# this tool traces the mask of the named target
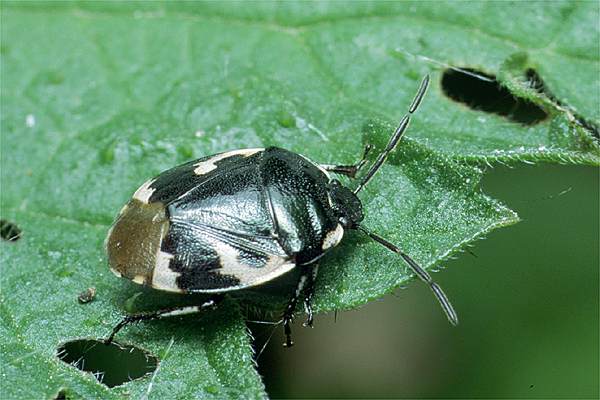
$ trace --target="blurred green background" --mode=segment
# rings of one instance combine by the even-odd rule
[[[370,303],[358,310],[338,313],[336,322],[333,314],[317,316],[314,329],[301,328],[298,320],[294,330],[296,346],[289,350],[282,348],[283,339],[279,328],[259,361],[259,370],[272,397],[316,397],[553,398],[598,398],[599,372],[599,169],[591,167],[539,165],[490,168],[483,181],[483,190],[518,212],[523,221],[510,227],[494,231],[484,240],[476,242],[471,250],[444,264],[445,270],[433,276],[445,289],[459,313],[460,325],[454,329],[448,324],[428,288],[416,281],[380,301]],[[252,328],[260,345],[267,338],[269,328]]]

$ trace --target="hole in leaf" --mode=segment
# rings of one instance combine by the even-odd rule
[[[5,240],[10,241],[15,241],[20,239],[22,233],[21,229],[17,227],[17,225],[4,219],[0,219],[0,237]]]
[[[61,389],[57,394],[54,400],[68,400],[67,394],[65,389]]]
[[[90,372],[103,384],[109,387],[117,386],[132,380],[140,378],[153,372],[158,366],[159,359],[146,351],[131,345],[123,345],[113,342],[107,346],[103,341],[89,339],[81,339],[64,343],[57,350],[57,357],[64,362],[70,364],[83,371]]]
[[[540,107],[528,100],[515,96],[507,89],[499,84],[495,76],[487,74],[477,70],[462,67],[463,72],[453,69],[448,69],[444,71],[441,82],[442,89],[449,98],[465,104],[473,109],[498,114],[516,122],[528,125],[536,124],[547,118],[548,114]]]
[[[559,106],[570,108],[562,103],[548,88],[543,80],[535,70],[530,68],[526,72],[526,77],[529,82],[529,84],[532,88],[548,97],[550,100]],[[589,131],[596,139],[600,139],[600,128],[593,123],[583,118],[582,116],[571,110],[578,124],[579,124],[585,129]]]

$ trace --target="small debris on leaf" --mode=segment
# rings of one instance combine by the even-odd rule
[[[96,288],[94,287],[90,287],[78,295],[78,300],[80,304],[85,304],[90,302],[94,300],[96,293]]]

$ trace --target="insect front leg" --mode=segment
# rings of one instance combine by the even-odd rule
[[[366,145],[364,149],[363,155],[360,161],[353,165],[334,165],[320,164],[320,167],[327,171],[332,172],[338,174],[347,176],[351,178],[355,178],[357,174],[366,163],[368,154],[373,147],[372,145]]]
[[[152,312],[127,315],[115,326],[107,339],[104,340],[105,344],[110,344],[113,340],[115,335],[124,327],[132,323],[135,323],[141,321],[147,321],[162,318],[197,313],[201,312],[207,309],[216,307],[223,299],[223,295],[218,295],[212,297],[200,305],[194,306],[187,306],[173,307]]]
[[[284,332],[286,340],[283,346],[290,347],[294,344],[291,338],[291,323],[293,320],[293,314],[296,309],[298,301],[304,292],[304,297],[303,299],[305,308],[308,315],[308,319],[306,325],[311,326],[313,318],[312,311],[311,302],[314,292],[314,282],[317,275],[318,268],[317,264],[308,265],[302,266],[302,272],[297,284],[295,290],[288,303],[284,312],[282,319],[284,327]]]

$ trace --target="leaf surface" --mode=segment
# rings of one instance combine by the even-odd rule
[[[102,243],[115,214],[144,180],[184,161],[225,150],[276,145],[297,151],[320,163],[345,164],[356,162],[367,142],[381,149],[398,121],[406,111],[422,76],[429,73],[433,83],[402,144],[361,196],[366,212],[365,225],[396,243],[427,269],[493,229],[518,221],[514,212],[482,193],[478,186],[486,163],[516,161],[552,161],[598,165],[599,78],[598,25],[591,16],[599,14],[596,3],[552,2],[508,7],[494,3],[473,3],[449,6],[438,3],[322,3],[308,8],[299,3],[259,3],[243,8],[234,3],[69,3],[59,7],[46,3],[2,3],[1,86],[1,218],[16,223],[24,232],[16,243],[1,242],[1,309],[2,398],[53,397],[63,388],[70,395],[83,398],[264,397],[264,388],[253,367],[251,344],[236,300],[205,316],[141,324],[122,331],[119,339],[146,348],[162,360],[157,374],[111,389],[56,358],[56,348],[67,339],[105,336],[124,312],[148,310],[184,300],[142,288],[114,277],[108,270]],[[323,260],[314,304],[318,312],[352,308],[391,291],[413,278],[404,264],[394,255],[356,233],[348,233],[344,242]],[[493,75],[514,94],[539,105],[549,116],[543,122],[526,126],[497,115],[474,110],[449,99],[442,91],[441,77],[446,65],[476,69]],[[77,294],[93,285],[97,290],[97,300],[84,306],[77,303]],[[546,92],[535,91],[524,75],[533,68],[544,81]],[[271,300],[256,298],[257,305]]]

